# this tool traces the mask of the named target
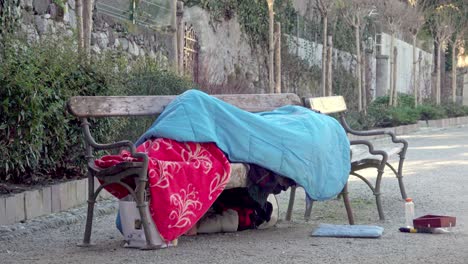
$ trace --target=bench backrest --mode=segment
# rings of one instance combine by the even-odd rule
[[[319,111],[324,114],[327,114],[345,112],[347,109],[346,104],[344,99],[343,96],[330,96],[326,97],[322,97],[310,98],[305,99],[305,106],[314,110]]]
[[[70,112],[74,115],[81,118],[94,117],[127,116],[147,116],[160,114],[164,109],[176,96],[74,96],[68,101],[67,106]],[[240,94],[212,95],[230,104],[250,112],[254,112],[269,111],[285,105],[303,105],[302,101],[296,94],[290,93],[285,93],[281,94]]]

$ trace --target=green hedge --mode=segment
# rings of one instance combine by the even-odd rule
[[[167,71],[162,70],[149,60],[138,62],[135,70],[128,70],[126,57],[113,54],[96,58],[88,65],[83,65],[71,40],[43,42],[29,45],[17,40],[10,40],[4,42],[5,48],[0,58],[0,151],[3,155],[0,164],[0,182],[6,181],[16,183],[34,183],[46,181],[52,178],[57,178],[82,176],[84,159],[83,155],[82,136],[78,120],[66,112],[65,103],[71,96],[82,95],[168,94],[190,88],[191,83]],[[140,121],[133,122],[111,119],[96,119],[91,121],[96,139],[102,142],[121,137],[138,126],[144,130]]]
[[[350,112],[347,119],[351,126],[356,129],[369,129],[377,127],[387,127],[404,125],[417,123],[418,120],[429,120],[446,118],[464,116],[468,115],[468,107],[450,103],[437,106],[432,104],[421,104],[414,108],[414,97],[406,94],[399,94],[398,107],[388,107],[389,97],[387,96],[377,97],[369,106],[366,115],[364,113]]]

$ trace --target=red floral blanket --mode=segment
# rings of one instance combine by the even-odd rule
[[[159,138],[154,140],[148,140],[137,148],[137,152],[147,152],[149,157],[148,176],[148,182],[150,193],[150,199],[149,206],[152,217],[161,236],[167,241],[173,240],[186,232],[203,216],[223,190],[229,180],[230,175],[230,164],[221,150],[213,143],[183,143],[168,139]],[[118,155],[109,155],[95,161],[96,166],[106,168],[124,161],[138,161],[127,151],[123,151]],[[112,184],[105,188],[119,199],[128,195],[128,191],[120,185]]]

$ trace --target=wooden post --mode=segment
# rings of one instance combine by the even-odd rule
[[[275,82],[275,93],[281,93],[281,25],[278,21],[275,25],[275,35],[276,39],[275,52],[275,62],[276,60],[275,68],[276,72],[275,77],[276,75]]]
[[[415,107],[417,107],[418,103],[418,91],[416,81],[417,83],[416,70],[417,65],[416,52],[416,45],[417,35],[413,35],[413,44],[412,42],[413,49],[412,53],[413,59],[412,69],[413,85],[413,92]]]
[[[366,115],[367,111],[367,94],[366,79],[367,67],[366,58],[367,52],[366,54],[365,48],[362,54],[362,60],[361,58],[362,63],[361,74],[362,83],[361,81],[362,89],[362,100],[363,110]],[[365,47],[364,45],[361,46]]]
[[[395,38],[395,34],[396,33],[392,32],[391,39],[391,43],[389,52],[390,62],[390,74],[389,99],[389,106],[392,106],[393,100],[393,74],[394,64],[393,53]]]
[[[183,67],[184,37],[185,29],[183,21],[184,4],[185,3],[181,1],[177,1],[177,9],[176,13],[177,17],[177,25],[176,29],[177,41],[177,71],[179,75],[183,75],[184,70]]]
[[[178,44],[177,23],[177,0],[172,0],[171,3],[171,29],[172,37],[171,41],[173,52],[173,60],[172,62],[173,68],[177,73],[178,69]]]
[[[330,34],[328,37],[328,45],[327,50],[328,48],[327,55],[327,82],[326,80],[327,91],[326,96],[331,96],[332,94],[332,66],[333,62],[332,58],[333,52],[333,38]]]
[[[362,81],[361,70],[362,66],[361,61],[361,56],[360,35],[360,18],[356,16],[355,21],[356,21],[354,29],[355,29],[355,33],[356,53],[356,78],[358,82],[357,84],[358,96],[358,111],[361,112],[363,108],[362,99]]]
[[[327,43],[327,28],[328,18],[325,14],[325,16],[323,16],[323,33],[322,60],[322,76],[321,80],[322,96],[326,96],[326,65]]]
[[[267,0],[269,13],[269,61],[268,65],[269,69],[269,93],[274,93],[274,88],[275,90],[274,83],[274,19],[273,4],[273,0]]]
[[[83,28],[83,22],[82,17],[83,9],[82,0],[75,0],[75,5],[76,21],[77,27],[76,25],[77,30],[78,44],[78,51],[81,53],[83,50],[84,45]]]
[[[455,103],[456,103],[456,89],[457,79],[456,81],[457,75],[457,58],[456,54],[457,40],[454,40],[452,44],[452,68],[451,75],[452,97],[452,102]]]
[[[396,107],[398,103],[397,78],[397,58],[398,54],[397,47],[394,47],[393,56],[393,78],[392,76],[393,82],[393,103],[392,105]]]
[[[83,47],[84,55],[87,61],[90,54],[91,38],[91,34],[93,26],[93,16],[92,18],[94,4],[94,0],[83,0],[82,22],[83,24]]]
[[[435,87],[436,105],[440,105],[441,99],[441,71],[442,67],[441,58],[441,47],[443,43],[439,43],[439,44],[437,48],[437,60],[438,62],[436,72],[436,82]]]

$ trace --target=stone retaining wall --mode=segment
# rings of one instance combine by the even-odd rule
[[[146,27],[132,24],[128,21],[114,18],[96,11],[93,13],[93,30],[91,36],[91,52],[95,54],[100,54],[108,50],[117,50],[127,54],[129,58],[134,58],[147,55],[158,62],[162,66],[170,66],[170,61],[174,61],[175,53],[171,44],[172,36],[170,33],[159,32]],[[14,12],[20,14],[20,25],[21,31],[25,33],[28,40],[33,41],[61,36],[73,36],[76,31],[76,27],[75,0],[67,0],[63,9],[52,0],[20,0],[20,4]]]

